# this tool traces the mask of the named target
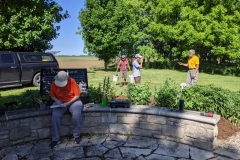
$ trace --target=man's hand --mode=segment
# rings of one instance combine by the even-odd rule
[[[57,99],[55,99],[56,104],[60,105],[62,103],[61,100]]]
[[[191,77],[193,80],[196,76],[196,73],[195,73],[191,75]]]
[[[61,107],[64,108],[68,106],[69,104],[69,102],[64,103]]]
[[[184,64],[181,62],[180,62],[176,62],[180,65]]]

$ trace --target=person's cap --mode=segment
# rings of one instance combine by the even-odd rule
[[[137,54],[136,53],[135,58],[139,58],[137,57],[141,58],[143,57],[139,54]]]
[[[124,55],[120,56],[123,58],[126,58],[126,56]]]
[[[68,73],[64,71],[59,71],[61,72],[57,72],[59,73],[54,77],[56,86],[61,87],[63,87],[67,85],[68,79]]]

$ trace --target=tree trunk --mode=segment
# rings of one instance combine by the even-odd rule
[[[105,60],[104,62],[104,70],[107,71],[107,68],[108,64]]]

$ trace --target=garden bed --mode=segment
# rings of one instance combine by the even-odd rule
[[[218,134],[217,138],[220,139],[225,140],[232,136],[236,135],[239,131],[240,134],[240,127],[233,126],[233,124],[228,120],[222,117],[221,117],[220,121],[217,123],[218,129]]]

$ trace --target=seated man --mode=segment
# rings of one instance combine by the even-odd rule
[[[55,80],[51,85],[51,91],[50,93],[51,97],[55,102],[54,104],[62,105],[61,107],[55,108],[52,109],[52,143],[50,144],[51,148],[53,148],[57,146],[60,142],[60,125],[62,116],[68,111],[72,114],[73,124],[73,135],[77,144],[79,144],[80,140],[80,129],[82,122],[82,113],[83,105],[79,98],[81,91],[75,80],[73,78],[69,78],[67,73],[65,71],[61,71],[55,76]]]

